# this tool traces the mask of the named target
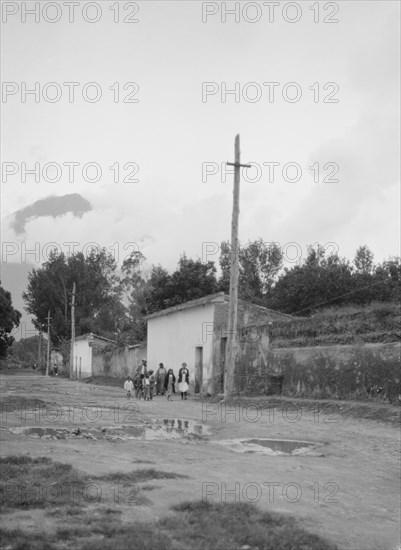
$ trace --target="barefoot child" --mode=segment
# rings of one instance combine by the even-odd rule
[[[145,401],[149,401],[151,399],[150,394],[150,386],[149,373],[147,372],[144,377],[143,380],[143,385],[144,399]]]

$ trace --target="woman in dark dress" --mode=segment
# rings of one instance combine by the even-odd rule
[[[172,369],[169,369],[165,378],[164,386],[166,391],[167,391],[167,400],[171,401],[172,394],[175,393],[175,383],[176,379]]]
[[[164,388],[165,379],[167,372],[165,368],[164,367],[163,363],[160,363],[158,369],[156,373],[156,395],[160,394],[164,395],[165,393],[165,386]]]

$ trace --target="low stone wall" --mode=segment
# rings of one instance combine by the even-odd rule
[[[93,353],[92,372],[93,376],[107,376],[121,378],[133,375],[140,364],[142,359],[146,357],[146,344],[142,344],[138,347],[132,348],[119,348],[112,350],[106,349],[97,351]]]
[[[380,344],[345,345],[271,349],[267,353],[260,353],[260,342],[246,344],[237,355],[235,378],[237,393],[274,394],[273,388],[278,382],[277,376],[283,375],[282,395],[316,398],[352,399],[372,398],[386,400],[394,403],[400,403],[401,395],[401,344],[397,342]]]

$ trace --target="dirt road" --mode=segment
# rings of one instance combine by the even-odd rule
[[[1,374],[2,401],[1,456],[27,454],[32,457],[49,456],[54,460],[68,463],[89,474],[104,474],[110,472],[127,472],[145,467],[182,474],[189,477],[178,480],[156,480],[150,490],[151,505],[124,508],[124,520],[156,518],[168,515],[170,506],[185,500],[245,501],[255,503],[263,509],[289,513],[301,519],[306,528],[335,542],[340,549],[396,549],[400,543],[399,427],[394,424],[343,417],[340,412],[274,407],[262,410],[253,402],[235,408],[193,400],[181,401],[177,395],[172,403],[160,396],[149,402],[128,401],[122,389],[74,382],[63,379],[22,373],[16,376]],[[277,455],[258,452],[237,452],[223,442],[241,439],[270,439],[299,440],[323,444],[302,455]],[[2,525],[8,528],[38,522],[39,510],[5,514]],[[47,428],[52,427],[67,435],[61,439],[36,437],[41,431],[27,435],[20,428]],[[193,437],[176,439],[178,422],[194,430]],[[137,433],[139,439],[126,439],[124,430],[131,427],[131,435]],[[141,426],[147,427],[149,436],[164,439],[145,439]],[[43,515],[43,525],[51,521]],[[155,431],[154,419],[160,423]]]

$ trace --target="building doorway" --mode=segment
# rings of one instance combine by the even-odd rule
[[[201,346],[195,348],[195,382],[194,393],[201,393],[203,384],[203,347]]]

